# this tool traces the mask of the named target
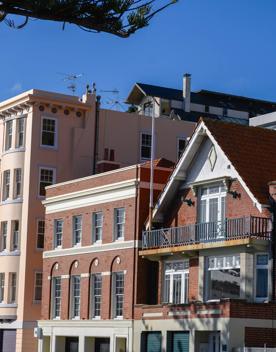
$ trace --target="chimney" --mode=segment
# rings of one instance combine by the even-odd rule
[[[190,112],[191,110],[190,103],[191,105],[191,76],[189,73],[185,73],[183,77],[183,107],[185,112]]]

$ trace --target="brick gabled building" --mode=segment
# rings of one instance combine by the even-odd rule
[[[205,119],[200,121],[190,141],[159,199],[153,213],[153,229],[144,231],[142,241],[142,249],[138,254],[159,267],[155,277],[158,291],[151,291],[151,295],[155,298],[155,304],[135,305],[134,338],[134,351],[154,351],[174,351],[180,352],[191,351],[234,351],[247,347],[276,347],[276,338],[275,226],[272,221],[275,217],[276,143],[276,132],[257,127],[248,127]]]
[[[46,209],[45,228],[45,249],[43,257],[43,284],[42,317],[38,324],[39,351],[65,352],[82,351],[132,351],[133,335],[134,303],[142,303],[147,301],[147,292],[141,289],[145,281],[151,288],[151,264],[139,257],[138,252],[141,242],[142,227],[148,215],[150,169],[147,163],[55,185],[47,188],[47,196],[44,204]],[[164,187],[172,170],[173,164],[165,159],[155,161],[154,195],[155,199]]]

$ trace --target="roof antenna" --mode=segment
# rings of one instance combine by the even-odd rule
[[[67,89],[71,91],[74,96],[77,90],[77,81],[81,76],[82,78],[83,74],[77,74],[71,73],[73,74],[63,73],[57,73],[63,76],[63,81],[68,82]]]

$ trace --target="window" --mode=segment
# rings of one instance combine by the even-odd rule
[[[71,279],[71,317],[74,318],[79,318],[80,316],[80,276],[72,276]]]
[[[205,105],[205,113],[209,113],[209,109],[210,110],[208,105]]]
[[[256,257],[256,299],[257,301],[261,301],[268,300],[268,281],[269,267],[268,269],[269,263],[269,259],[268,254],[257,254]]]
[[[12,250],[14,251],[19,249],[19,222],[18,220],[14,220],[12,223]]]
[[[10,170],[5,170],[3,176],[3,201],[7,200],[9,198],[10,194]]]
[[[4,300],[4,296],[5,280],[5,273],[0,273],[0,302],[3,302]]]
[[[39,183],[39,195],[41,196],[45,196],[46,194],[45,187],[52,185],[55,181],[55,170],[50,168],[40,168]]]
[[[92,283],[91,290],[91,294],[92,292],[91,299],[91,306],[92,310],[91,312],[92,318],[99,318],[101,315],[101,304],[102,284],[102,278],[101,274],[92,274],[91,279],[91,285]]]
[[[6,122],[5,127],[6,128],[5,135],[5,150],[7,150],[11,149],[12,145],[12,128],[13,122],[14,121],[10,120]]]
[[[56,132],[57,134],[56,127],[56,119],[50,118],[42,118],[42,124],[41,141],[41,145],[43,146],[52,147],[56,147]]]
[[[97,213],[93,213],[93,242],[101,241],[102,240],[102,236],[103,220],[103,213],[101,212],[95,212]]]
[[[36,272],[35,275],[35,281],[34,296],[34,300],[37,301],[41,301],[42,297],[42,282],[43,276],[42,272]]]
[[[113,300],[114,304],[114,308],[113,313],[114,311],[114,317],[123,317],[123,312],[124,292],[124,273],[122,272],[118,272],[113,274],[113,288],[114,286],[113,295],[114,295]]]
[[[22,182],[22,172],[20,168],[14,170],[14,198],[19,198],[21,196],[22,188],[21,186]]]
[[[17,131],[16,146],[17,148],[21,148],[24,147],[25,137],[24,138],[25,130],[25,118],[20,118],[18,119],[17,120]]]
[[[148,102],[144,104],[143,109],[144,115],[147,116],[152,117],[153,115],[153,104],[152,102]]]
[[[208,240],[212,240],[217,239],[224,238],[226,234],[225,223],[225,207],[226,189],[224,185],[217,184],[207,187],[202,187],[199,191],[199,223],[202,224],[198,226],[196,235],[198,241]]]
[[[227,116],[228,112],[228,109],[225,107],[223,107],[223,116]]]
[[[80,216],[74,216],[73,219],[73,245],[79,245],[81,244],[82,230],[82,216],[78,215]]]
[[[57,248],[62,246],[62,242],[63,226],[63,220],[59,219],[54,221],[54,247]]]
[[[61,277],[54,277],[53,279],[53,283],[52,296],[53,294],[52,301],[52,312],[53,318],[60,318],[61,306]]]
[[[9,295],[9,299],[10,303],[16,303],[16,280],[17,276],[16,273],[10,273],[10,280]]]
[[[171,111],[171,108],[170,101],[168,100],[161,99],[161,104],[160,109],[161,115],[169,116]]]
[[[141,335],[141,351],[146,352],[161,352],[162,350],[162,333],[159,331],[151,331],[149,332],[143,331]]]
[[[5,221],[1,223],[1,251],[3,251],[7,249],[7,243],[8,227],[8,223],[9,222]]]
[[[177,157],[178,159],[176,160],[179,160],[186,146],[186,139],[182,138],[178,138],[177,143]]]
[[[151,157],[151,147],[152,139],[151,134],[147,133],[142,133],[141,136],[140,156],[141,159],[145,160],[149,160]]]
[[[189,272],[189,263],[187,259],[186,261],[182,261],[166,262],[165,265],[164,288],[164,303],[170,303],[179,304],[188,302],[188,294]]]
[[[43,220],[38,220],[37,223],[37,249],[43,249],[44,247],[44,241],[45,225],[45,221]]]
[[[207,293],[207,300],[219,299],[224,298],[240,298],[240,285],[241,281],[240,274],[240,255],[228,255],[230,256],[207,257],[206,287]]]
[[[114,218],[115,216],[115,238],[116,240],[125,238],[124,237],[125,223],[125,208],[116,208],[115,211]]]

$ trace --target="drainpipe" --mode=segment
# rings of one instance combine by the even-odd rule
[[[96,174],[96,170],[98,158],[98,147],[99,129],[99,122],[100,106],[100,102],[101,96],[97,96],[96,98],[95,109],[95,117],[94,136],[94,148],[93,163],[93,167],[92,174]]]

